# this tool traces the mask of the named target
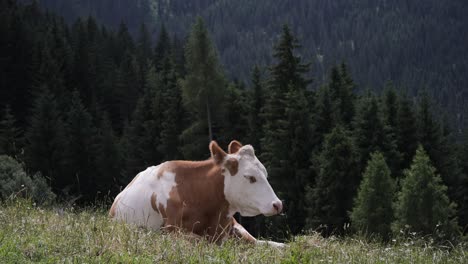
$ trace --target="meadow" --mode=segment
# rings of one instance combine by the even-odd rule
[[[3,202],[0,206],[0,263],[30,263],[34,262],[45,263],[467,263],[467,245],[463,243],[456,245],[442,246],[433,242],[429,239],[411,238],[397,238],[388,243],[370,242],[356,237],[336,238],[338,237],[323,238],[317,234],[298,236],[288,243],[288,247],[283,249],[272,248],[267,245],[250,245],[231,239],[221,245],[211,244],[206,241],[196,241],[189,239],[183,233],[164,233],[131,226],[109,220],[105,206],[83,209],[78,209],[73,207],[53,206],[46,208],[37,207],[34,203],[24,200]]]

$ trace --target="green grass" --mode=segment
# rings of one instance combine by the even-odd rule
[[[181,234],[167,234],[130,226],[110,220],[105,209],[88,209],[76,210],[72,208],[64,210],[53,208],[45,209],[37,207],[27,201],[19,201],[0,204],[0,263],[27,263],[31,262],[52,263],[222,263],[468,263],[467,249],[466,244],[448,247],[438,247],[426,241],[414,239],[395,240],[388,244],[372,243],[353,238],[322,238],[317,235],[295,237],[294,241],[289,243],[289,247],[284,249],[272,248],[266,245],[255,246],[239,242],[233,239],[220,246],[202,241],[194,241]]]

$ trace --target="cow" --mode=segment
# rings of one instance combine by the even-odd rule
[[[233,218],[234,214],[238,212],[243,216],[254,216],[262,214],[266,216],[276,215],[282,212],[283,205],[274,192],[267,179],[267,171],[262,163],[256,158],[254,148],[250,145],[243,145],[234,139],[228,146],[228,153],[222,150],[216,142],[212,141],[208,146],[212,156],[206,161],[188,161],[178,160],[165,162],[157,166],[150,167],[138,174],[115,199],[109,213],[110,218],[157,230],[161,229],[171,231],[179,230],[200,238],[206,238],[212,242],[221,243],[230,236],[255,244],[267,244],[282,248],[284,244],[271,241],[262,241],[255,238]]]

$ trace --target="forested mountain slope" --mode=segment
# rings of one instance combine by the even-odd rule
[[[280,36],[271,28],[270,47],[262,42],[254,43],[271,51],[264,59],[272,62],[253,69],[248,86],[225,75],[226,67],[236,64],[220,60],[204,19],[198,17],[195,23],[187,26],[188,39],[173,38],[181,30],[164,29],[152,40],[150,31],[143,25],[132,35],[124,22],[111,29],[90,16],[66,23],[63,17],[52,12],[46,13],[36,2],[24,5],[12,0],[0,0],[0,167],[0,178],[8,180],[0,190],[0,199],[27,189],[34,194],[41,187],[49,187],[60,199],[84,205],[116,196],[141,170],[168,160],[201,160],[209,157],[208,144],[213,139],[225,147],[233,138],[255,146],[256,154],[268,170],[269,180],[278,197],[285,201],[284,214],[274,218],[238,219],[255,235],[285,239],[308,230],[318,230],[324,235],[348,233],[349,222],[355,231],[369,225],[379,230],[365,230],[389,238],[391,232],[398,235],[406,225],[419,234],[455,241],[468,230],[468,130],[463,141],[457,141],[440,109],[428,93],[423,92],[417,97],[388,86],[383,93],[360,92],[368,87],[379,90],[382,86],[357,83],[346,62],[323,70],[331,73],[323,81],[318,62],[310,67],[307,52],[311,52],[309,44],[296,40],[296,33],[287,26],[279,26]],[[406,71],[425,81],[434,75],[427,70],[414,74],[417,69],[444,68],[440,65],[418,62]],[[461,74],[446,77],[446,83],[460,81],[466,75]],[[433,91],[451,92],[444,86],[427,86]],[[357,59],[347,59],[356,72],[365,68],[354,64]],[[451,60],[463,58],[465,51],[460,48]],[[408,81],[400,81],[414,91],[425,84],[410,86]],[[247,54],[258,45],[253,46],[236,49]],[[424,54],[437,54],[415,48],[407,57],[420,50]],[[154,7],[160,11],[156,17],[164,17],[165,9]],[[454,92],[446,100],[463,97]],[[462,91],[464,86],[452,85],[453,90]],[[374,204],[390,205],[380,211]],[[409,63],[406,58],[395,70]],[[316,78],[310,86],[310,73]],[[452,62],[452,69],[459,69],[458,64]],[[381,76],[380,83],[385,83],[387,77]],[[394,211],[394,197],[399,197]],[[246,64],[245,71],[255,66]],[[210,29],[214,33],[228,31]],[[213,18],[206,18],[214,26]],[[323,63],[327,56],[323,51]]]
[[[184,38],[196,16],[201,15],[205,20],[219,51],[222,62],[229,76],[248,81],[252,65],[268,65],[271,61],[271,49],[280,32],[281,24],[288,23],[301,41],[303,58],[312,63],[312,75],[316,81],[313,85],[320,85],[327,76],[327,69],[336,62],[347,61],[360,89],[381,90],[388,79],[414,95],[424,87],[450,113],[450,117],[459,128],[468,118],[462,114],[468,111],[468,56],[466,50],[468,39],[468,2],[463,0],[440,1],[436,0],[391,0],[366,1],[362,0],[267,0],[261,1],[239,0],[106,0],[99,1],[79,0],[39,0],[44,6],[60,13],[72,22],[78,16],[92,15],[104,24],[115,27],[123,20],[135,35],[141,22],[147,23],[155,36],[163,22],[170,32]]]

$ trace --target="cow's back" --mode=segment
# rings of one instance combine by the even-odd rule
[[[122,220],[128,223],[155,229],[159,229],[164,224],[163,216],[160,211],[165,210],[171,189],[175,186],[175,175],[170,172],[159,172],[164,164],[150,167],[138,174],[133,180],[115,199],[110,211],[110,216],[117,220]]]

